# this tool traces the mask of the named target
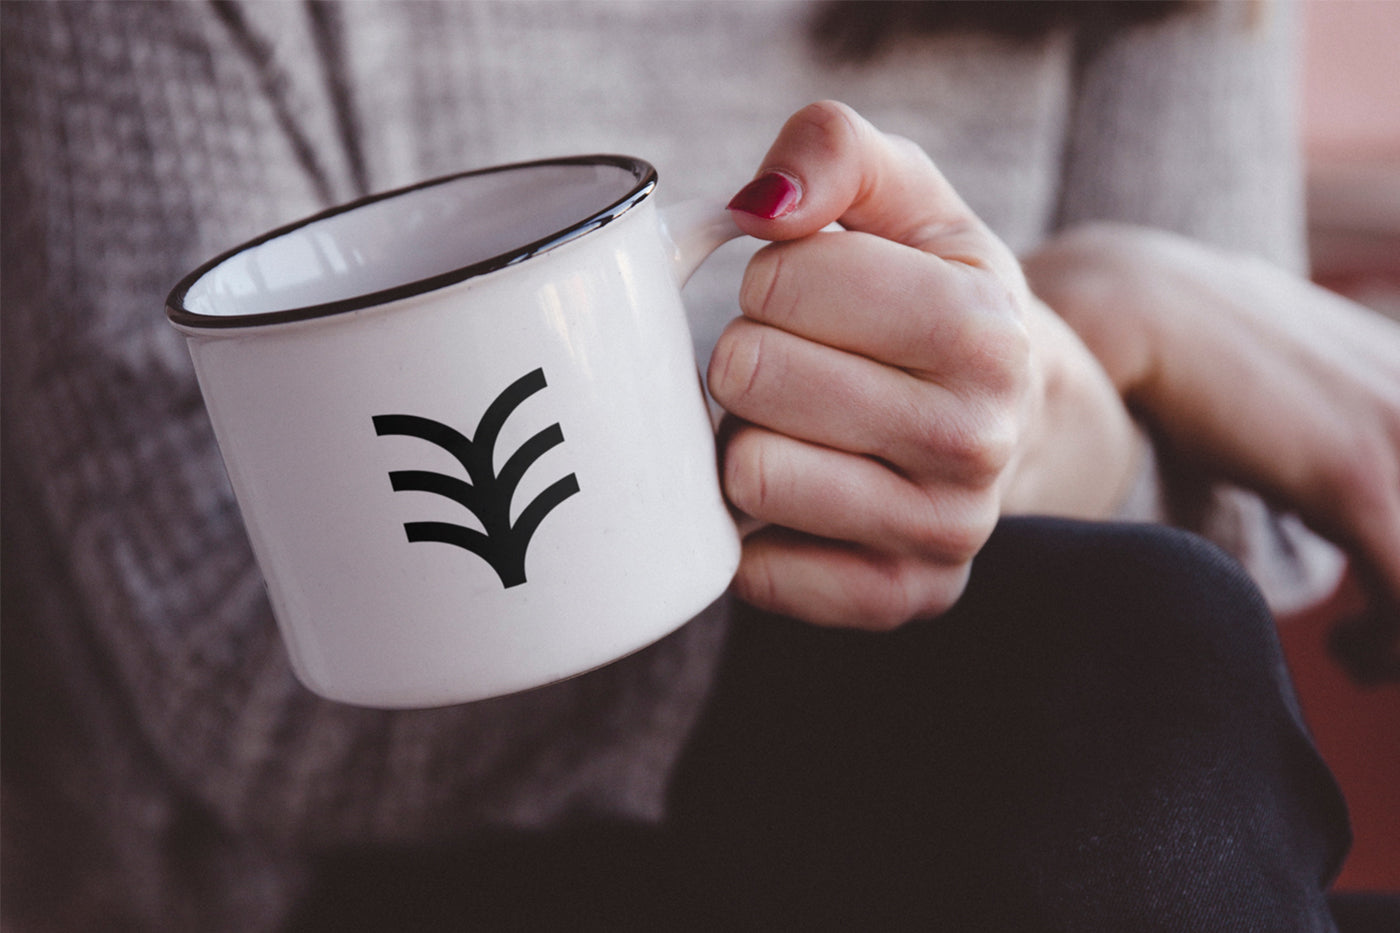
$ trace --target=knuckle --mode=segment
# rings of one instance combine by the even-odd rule
[[[911,522],[900,531],[912,554],[922,559],[942,564],[960,564],[971,560],[982,548],[995,525],[999,511],[995,497],[989,493],[981,493],[950,496],[946,494],[936,500],[932,493],[926,493],[923,508],[910,510]]]
[[[793,290],[792,277],[785,274],[784,243],[764,248],[754,255],[746,268],[741,282],[739,300],[742,312],[753,319],[768,322],[775,322],[785,318],[797,301],[789,297],[789,293]]]
[[[923,412],[916,416],[919,422],[915,429],[915,456],[921,463],[920,474],[945,478],[975,489],[985,488],[997,480],[1013,457],[1020,435],[1017,419],[1009,407],[994,402],[967,400],[959,413],[943,410]]]
[[[742,321],[735,321],[722,333],[713,350],[707,374],[707,381],[712,395],[720,405],[731,411],[742,407],[742,402],[751,395],[757,381],[764,354],[762,330]]]
[[[956,353],[971,381],[994,394],[1008,394],[1017,392],[1026,380],[1032,360],[1032,344],[1020,301],[1011,288],[999,279],[994,279],[979,300],[978,312],[967,316],[958,336]]]
[[[940,568],[940,572],[933,576],[928,582],[924,597],[915,614],[917,617],[930,618],[940,616],[952,608],[958,601],[966,589],[971,570],[971,562],[963,562],[956,565]]]
[[[1029,380],[1033,351],[1029,331],[1022,319],[1014,317],[1003,320],[1001,326],[989,327],[980,342],[978,359],[984,364],[982,384],[990,391],[998,396],[1017,396],[1023,391]]]
[[[909,137],[894,133],[885,133],[884,137],[892,152],[902,159],[906,160],[911,163],[924,164],[932,164],[932,160],[922,146]]]
[[[731,435],[725,449],[723,459],[723,482],[725,494],[731,504],[748,515],[758,517],[763,515],[769,496],[764,460],[764,447],[759,431],[749,428],[740,428]]]
[[[951,460],[958,473],[969,484],[977,488],[995,481],[1001,474],[1010,460],[1015,447],[1016,432],[1009,419],[1000,415],[981,419],[974,426],[955,435],[955,443],[951,451]]]
[[[918,557],[939,558],[947,548],[942,519],[933,507],[929,506],[921,509],[902,510],[893,528],[889,529],[885,536],[889,540],[900,542],[900,549]]]
[[[865,591],[854,608],[859,614],[859,627],[873,631],[890,632],[898,629],[916,619],[937,617],[950,609],[960,598],[966,586],[971,567],[967,562],[932,566],[915,561],[894,559],[880,559],[874,565],[877,583]]]
[[[806,149],[818,151],[828,155],[837,154],[855,144],[861,134],[862,118],[849,106],[834,100],[823,100],[806,105],[790,117],[782,135],[796,137]]]
[[[1027,322],[1027,297],[1020,285],[988,270],[954,266],[950,278],[948,266],[932,271],[920,290],[923,295],[938,296],[929,300],[911,331],[911,353],[931,362],[931,369],[955,376],[960,382],[997,395],[1017,394],[1027,382],[1035,350]]]
[[[915,616],[914,585],[915,572],[913,563],[893,557],[882,556],[871,558],[872,583],[855,595],[853,609],[858,617],[858,627],[874,631],[893,631],[910,621]]]
[[[736,596],[743,601],[761,609],[769,610],[778,609],[778,587],[772,563],[764,551],[745,547],[741,561],[732,585]]]

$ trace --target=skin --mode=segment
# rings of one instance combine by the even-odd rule
[[[756,177],[777,171],[796,186],[796,197],[772,220],[737,210],[734,219],[747,234],[773,242],[751,260],[740,291],[741,312],[716,345],[707,377],[713,397],[730,415],[721,433],[724,489],[732,504],[758,524],[747,537],[735,587],[741,599],[821,625],[887,629],[949,609],[966,586],[970,564],[1002,513],[1027,510],[1097,518],[1110,512],[1136,467],[1138,444],[1133,424],[1111,381],[1071,330],[1029,291],[1017,258],[968,208],[923,152],[906,140],[882,134],[845,105],[824,101],[801,110],[784,125]]]
[[[801,110],[784,125],[755,178],[777,171],[796,187],[776,218],[735,211],[744,232],[772,242],[755,256],[741,285],[741,311],[717,344],[708,375],[712,395],[729,413],[721,434],[724,488],[733,506],[754,519],[734,586],[739,597],[767,609],[825,625],[888,629],[947,610],[964,589],[971,562],[1003,513],[1049,513],[1093,519],[1110,515],[1137,471],[1143,445],[1130,410],[1162,441],[1206,471],[1260,492],[1342,546],[1383,612],[1400,607],[1400,327],[1260,260],[1228,255],[1169,234],[1119,225],[1097,225],[1059,235],[1022,263],[971,212],[923,152],[906,140],[882,134],[847,106],[824,101]]]
[[[1369,591],[1373,608],[1394,618],[1400,609],[1400,325],[1256,258],[1230,254],[1171,234],[1122,224],[1098,224],[1062,233],[1024,261],[1029,280],[1088,344],[1124,398],[1174,451],[1207,473],[1226,477],[1299,514],[1310,526],[1349,553],[1354,573]]]

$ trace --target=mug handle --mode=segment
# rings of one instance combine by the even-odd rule
[[[657,213],[667,253],[678,285],[684,285],[708,256],[724,243],[743,234],[723,204],[705,198],[681,202],[661,208]]]

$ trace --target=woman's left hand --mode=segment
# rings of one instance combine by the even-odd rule
[[[734,507],[766,524],[747,538],[735,586],[742,599],[819,624],[884,629],[947,610],[963,592],[971,562],[1003,512],[1011,508],[1088,515],[1106,513],[1131,470],[1136,447],[1131,423],[1108,379],[1072,333],[1030,295],[1015,256],[966,206],[924,153],[908,141],[884,135],[844,105],[821,102],[791,118],[768,153],[759,176],[730,203],[738,223],[750,235],[773,241],[752,259],[741,287],[741,316],[721,335],[708,372],[711,394],[731,416],[722,430],[724,489]],[[845,229],[824,231],[835,220]]]
[[[1368,588],[1376,612],[1400,620],[1400,329],[1394,322],[1257,258],[1230,254],[1169,233],[1121,224],[1095,224],[1061,234],[1025,260],[1032,284],[1085,340],[1126,399],[1179,455],[1209,474],[1229,479],[1294,512],[1349,553],[1354,573]]]

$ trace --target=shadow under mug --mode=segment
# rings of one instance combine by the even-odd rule
[[[293,667],[305,686],[327,698],[376,708],[426,707],[482,699],[565,679],[628,655],[677,629],[724,593],[739,563],[739,538],[719,488],[713,430],[696,367],[679,287],[712,250],[739,232],[724,209],[688,203],[657,210],[655,169],[639,158],[598,155],[501,166],[447,177],[361,200],[267,234],[192,271],[169,295],[166,315],[187,339],[206,407]]]

